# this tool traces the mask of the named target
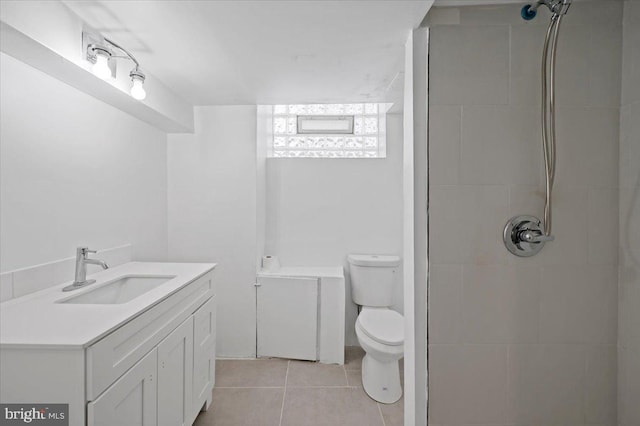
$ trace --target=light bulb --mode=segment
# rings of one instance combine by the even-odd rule
[[[132,97],[137,100],[141,100],[145,99],[146,95],[146,92],[143,86],[143,80],[137,77],[133,77],[132,82],[133,80],[132,86],[130,92]]]
[[[97,50],[96,55],[96,61],[92,67],[92,72],[98,77],[104,80],[109,79],[112,75],[111,70],[108,63],[109,57],[105,54]]]

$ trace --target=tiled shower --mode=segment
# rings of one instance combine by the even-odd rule
[[[544,204],[543,156],[540,139],[540,60],[549,14],[540,8],[538,18],[527,22],[520,18],[520,5],[434,8],[426,18],[430,28],[429,84],[430,252],[429,315],[429,425],[533,425],[640,424],[640,194],[640,165],[631,159],[640,157],[640,48],[640,1],[626,1],[575,1],[565,18],[560,33],[557,72],[557,174],[554,192],[554,240],[533,258],[516,258],[505,249],[501,232],[507,220],[520,213],[541,217]]]

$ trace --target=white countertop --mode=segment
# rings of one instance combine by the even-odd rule
[[[276,270],[270,271],[262,269],[257,273],[258,277],[262,276],[265,277],[305,277],[312,278],[316,277],[323,278],[344,278],[344,271],[342,266],[330,267],[318,267],[296,266],[283,266]]]
[[[62,292],[62,288],[71,283],[71,281],[0,304],[0,347],[43,347],[69,349],[89,346],[104,336],[142,313],[193,281],[215,268],[217,264],[209,263],[160,263],[132,262],[89,275],[98,282],[70,292]],[[55,303],[60,300],[83,294],[119,277],[131,275],[167,275],[175,277],[125,304],[77,304]]]

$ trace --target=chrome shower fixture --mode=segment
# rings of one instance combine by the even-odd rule
[[[529,20],[534,19],[541,4],[548,7],[552,13],[551,20],[545,36],[542,58],[541,75],[542,102],[541,114],[542,140],[545,170],[545,203],[543,221],[528,215],[516,216],[510,219],[505,226],[503,233],[503,240],[506,247],[512,254],[521,257],[533,256],[540,251],[546,242],[553,241],[555,237],[551,234],[552,226],[552,192],[554,183],[556,167],[555,82],[556,55],[559,31],[562,18],[567,12],[571,4],[571,0],[540,0],[536,3],[525,5],[521,10],[522,19]]]
[[[146,76],[140,69],[140,65],[134,55],[124,48],[106,37],[99,37],[89,33],[83,32],[83,43],[86,53],[85,59],[93,64],[92,71],[98,77],[105,80],[114,76],[115,72],[115,65],[110,61],[114,58],[121,58],[131,60],[136,66],[130,71],[129,76],[132,82],[131,95],[134,99],[143,100],[146,96],[146,92],[143,86]],[[115,55],[112,49],[116,48],[125,55]]]
[[[554,240],[554,236],[545,234],[543,225],[539,219],[533,216],[525,215],[521,215],[511,218],[507,223],[503,232],[503,240],[508,250],[513,254],[520,257],[529,257],[538,253],[543,247],[546,242]]]
[[[572,0],[540,0],[533,4],[528,4],[522,7],[521,11],[521,15],[523,19],[527,20],[531,20],[535,18],[537,14],[537,10],[541,5],[545,5],[551,11],[553,15],[562,15],[566,14],[571,4]]]

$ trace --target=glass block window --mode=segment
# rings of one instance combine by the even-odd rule
[[[374,103],[358,103],[356,104],[315,104],[293,105],[273,105],[272,110],[272,139],[266,156],[277,158],[386,158],[386,113],[391,105]],[[325,116],[329,119],[353,120],[349,133],[316,133],[298,133],[298,117],[313,116],[319,120]]]

